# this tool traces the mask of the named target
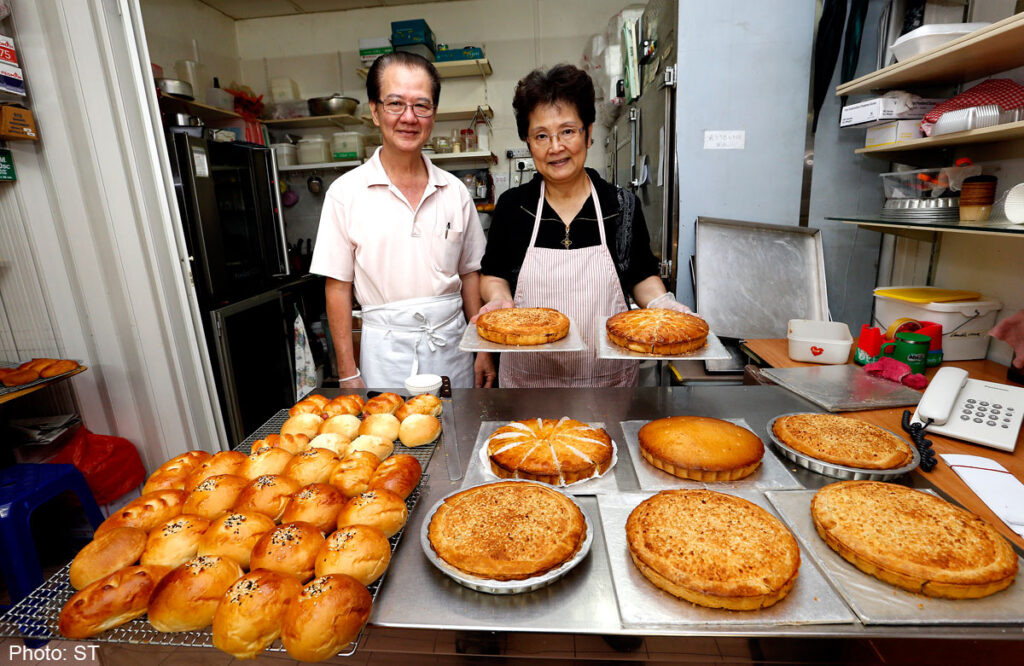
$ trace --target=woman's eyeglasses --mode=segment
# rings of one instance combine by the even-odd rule
[[[528,136],[529,141],[541,147],[547,146],[551,143],[553,138],[557,138],[560,144],[568,144],[583,136],[584,131],[582,127],[566,127],[552,134],[541,132]]]
[[[404,113],[407,108],[411,107],[415,116],[420,117],[430,117],[434,112],[434,106],[426,102],[418,102],[411,104],[404,101],[396,100],[379,100],[385,112],[394,115],[400,115]]]

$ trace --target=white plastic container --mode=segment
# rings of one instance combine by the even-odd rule
[[[331,146],[331,150],[333,161],[340,161],[357,160],[361,158],[363,153],[362,136],[359,132],[336,132],[332,134]]]
[[[297,83],[289,77],[275,77],[270,80],[270,96],[274,102],[279,102],[300,99],[300,93]]]
[[[406,389],[410,394],[415,395],[426,393],[437,395],[442,383],[441,376],[433,374],[420,374],[414,375],[407,378],[404,383]]]
[[[330,161],[327,140],[321,135],[320,134],[309,135],[301,139],[298,144],[298,164],[312,164],[325,163]]]
[[[274,151],[276,162],[278,167],[293,166],[297,164],[297,149],[295,145],[290,143],[275,143],[270,146]]]
[[[889,48],[898,61],[903,61],[947,43],[972,32],[991,25],[988,21],[975,23],[957,23],[924,25],[901,36]]]
[[[788,321],[788,356],[795,361],[824,364],[844,364],[848,362],[853,340],[847,324],[840,322],[794,319]]]
[[[941,324],[943,332],[942,348],[944,361],[954,361],[982,359],[986,357],[989,341],[988,333],[994,325],[997,316],[1002,307],[1001,302],[983,297],[977,300],[918,303],[909,302],[875,293],[875,321],[884,331],[898,319],[909,318],[918,321],[928,321]]]

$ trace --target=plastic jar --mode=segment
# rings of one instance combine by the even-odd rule
[[[328,143],[322,135],[316,134],[307,136],[300,140],[298,146],[298,160],[299,164],[309,164],[324,163],[330,161],[328,151]]]
[[[278,167],[293,166],[297,163],[297,150],[295,145],[290,143],[275,143],[270,146],[274,151],[276,162]]]
[[[466,128],[461,130],[461,142],[464,150],[468,152],[477,151],[477,145],[476,136],[473,129]]]
[[[362,142],[362,135],[357,132],[343,132],[332,133],[331,150],[333,161],[359,160],[363,153]]]

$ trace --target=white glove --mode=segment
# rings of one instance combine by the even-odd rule
[[[672,292],[667,292],[653,299],[647,304],[646,308],[661,308],[689,314],[693,313],[689,307],[676,301]]]

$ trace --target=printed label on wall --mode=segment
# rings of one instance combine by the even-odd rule
[[[745,148],[745,130],[705,130],[704,134],[703,149],[710,150],[737,149],[741,150]]]
[[[0,181],[16,181],[16,176],[12,154],[10,150],[6,149],[0,149]]]

